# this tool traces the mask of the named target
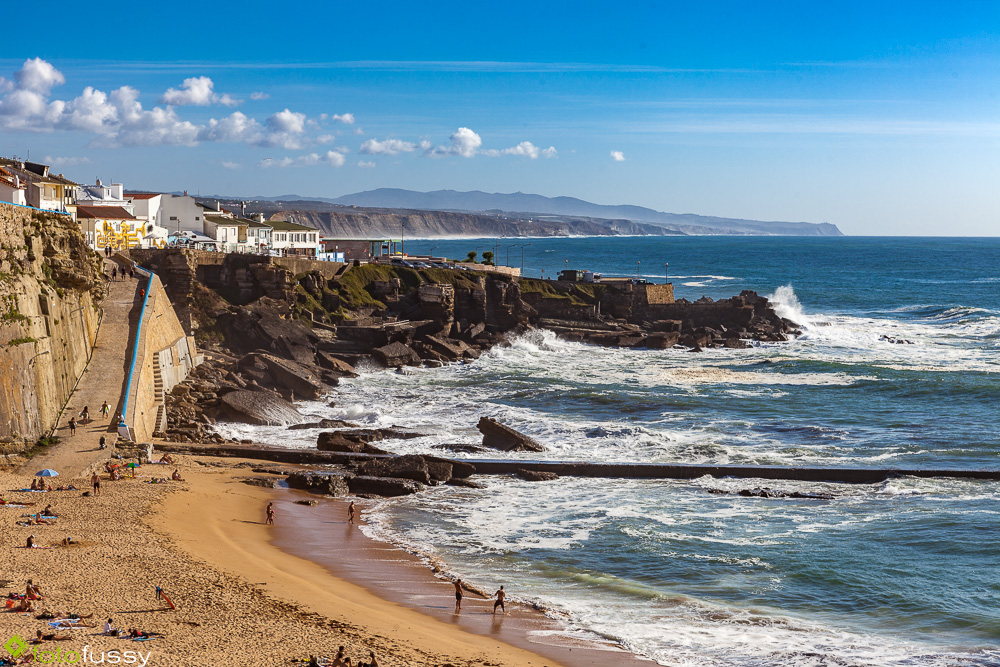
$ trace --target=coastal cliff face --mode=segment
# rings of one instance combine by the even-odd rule
[[[0,202],[0,449],[2,453],[19,452],[43,435],[57,422],[59,412],[86,366],[98,327],[99,311],[96,305],[105,292],[100,258],[88,248],[77,226],[69,216],[45,213]]]
[[[658,226],[625,220],[598,220],[586,218],[569,218],[534,220],[470,213],[434,211],[381,209],[346,209],[334,211],[290,210],[272,214],[272,219],[282,219],[320,229],[327,236],[338,238],[397,238],[401,236],[426,238],[441,237],[532,237],[639,235],[673,235],[679,233]]]

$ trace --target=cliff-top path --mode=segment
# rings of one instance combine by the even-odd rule
[[[49,467],[68,479],[89,475],[89,467],[107,456],[98,448],[101,435],[107,436],[109,447],[117,438],[117,432],[110,427],[112,417],[120,404],[127,367],[130,335],[130,314],[145,281],[138,278],[121,280],[119,275],[119,280],[111,282],[109,295],[103,303],[103,315],[91,361],[70,398],[55,431],[62,441],[47,453],[29,460],[22,472],[30,474]],[[71,417],[77,417],[77,434],[72,436],[68,424]],[[83,423],[79,415],[85,406],[89,408],[90,423]],[[108,417],[101,416],[100,409],[104,400],[112,407]],[[109,276],[116,262],[105,258],[105,270]]]

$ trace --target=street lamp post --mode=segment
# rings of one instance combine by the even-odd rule
[[[636,279],[638,280],[640,276],[640,260],[637,260],[636,265],[637,263],[637,270]]]
[[[668,269],[669,263],[667,262],[666,261],[664,265],[665,269],[665,284],[668,284],[669,280],[668,275]]]
[[[400,252],[401,256],[405,256],[405,236],[404,231],[405,223],[405,219],[401,219],[400,223],[401,227],[401,237]]]

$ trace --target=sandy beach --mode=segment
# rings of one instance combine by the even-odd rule
[[[513,666],[618,664],[630,655],[543,645],[528,649],[527,629],[551,627],[540,613],[516,606],[499,629],[485,612],[487,602],[468,598],[466,616],[460,623],[373,592],[372,577],[363,585],[335,576],[332,569],[279,549],[272,541],[280,542],[274,527],[262,525],[267,501],[277,501],[279,523],[298,510],[317,513],[317,520],[343,510],[331,500],[310,508],[292,504],[295,492],[246,485],[250,463],[179,456],[177,466],[185,481],[149,484],[151,477],[168,477],[174,467],[147,465],[139,469],[136,478],[104,482],[102,496],[82,497],[87,480],[58,478],[61,484],[75,483],[79,490],[38,493],[15,491],[31,483],[28,475],[0,472],[0,487],[8,503],[21,501],[34,506],[0,508],[8,557],[0,579],[10,580],[4,593],[23,593],[26,580],[32,579],[46,597],[37,606],[61,617],[79,613],[96,627],[53,631],[36,613],[0,612],[0,633],[5,641],[14,634],[29,640],[38,630],[70,634],[72,640],[42,643],[37,650],[62,650],[63,657],[84,653],[99,658],[102,653],[140,651],[135,663],[186,665],[222,664],[279,665],[312,655],[333,656],[342,645],[354,661],[367,661],[369,650],[376,652],[380,665],[509,665]],[[435,594],[436,607],[447,602],[450,585],[436,580],[414,560],[402,565]],[[162,637],[143,643],[101,635],[103,624],[109,617],[117,628],[163,633]],[[356,529],[358,540],[352,540],[352,558],[368,558],[376,569],[384,567],[384,557],[375,546]],[[50,504],[59,518],[52,525],[16,526],[23,516]],[[171,611],[156,596],[156,586],[162,587],[177,608]],[[29,535],[50,548],[23,548]],[[475,615],[483,619],[478,627],[465,621]],[[63,538],[71,536],[74,546],[61,546]]]

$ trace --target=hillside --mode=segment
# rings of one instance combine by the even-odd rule
[[[626,220],[606,220],[568,216],[549,216],[539,219],[528,216],[398,209],[342,207],[314,201],[276,202],[248,202],[247,213],[263,213],[266,217],[287,220],[321,229],[324,235],[340,238],[398,238],[403,233],[410,238],[459,237],[528,237],[635,235],[675,235],[681,233],[663,227]],[[238,208],[238,203],[220,200],[223,206]]]
[[[444,211],[504,212],[522,217],[529,215],[577,216],[595,219],[626,220],[645,223],[687,234],[724,234],[836,236],[842,235],[837,226],[827,223],[763,221],[685,214],[666,213],[643,207],[628,205],[601,205],[570,197],[548,197],[517,192],[509,194],[444,190],[423,193],[401,189],[382,188],[323,201],[350,206],[399,208]]]

